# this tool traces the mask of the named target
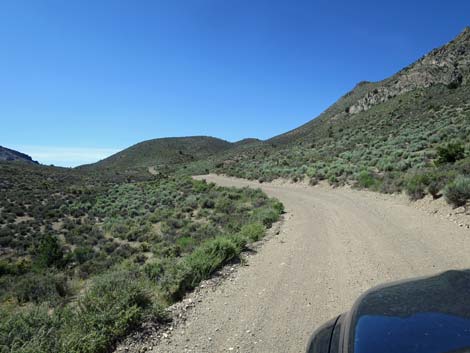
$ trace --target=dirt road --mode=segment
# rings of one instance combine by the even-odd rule
[[[218,176],[205,176],[207,180],[226,186],[249,186],[260,187],[269,195],[280,199],[288,211],[281,233],[264,244],[256,255],[248,259],[249,266],[240,268],[234,280],[225,282],[215,291],[209,292],[191,312],[186,324],[175,329],[168,339],[154,348],[155,352],[303,352],[309,335],[316,326],[346,310],[361,293],[374,285],[392,280],[431,274],[451,269],[470,268],[470,231],[392,199],[352,190],[290,185],[261,184]]]

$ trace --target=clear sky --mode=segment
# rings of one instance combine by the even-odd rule
[[[142,140],[168,136],[210,135],[233,141],[247,137],[268,138],[296,127],[315,117],[360,81],[383,79],[453,38],[470,23],[470,0],[363,0],[164,0],[1,0],[0,5],[0,145],[26,152],[43,163],[71,166],[94,161]]]

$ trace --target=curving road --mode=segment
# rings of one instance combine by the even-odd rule
[[[168,339],[154,348],[154,352],[280,352],[303,352],[308,338],[314,328],[349,308],[360,294],[372,286],[388,281],[435,273],[451,269],[470,268],[470,232],[450,223],[411,207],[393,198],[350,190],[285,184],[263,184],[219,176],[212,175],[201,177],[225,186],[244,186],[261,187],[268,195],[276,197],[284,203],[288,212],[280,233],[264,244],[256,255],[249,258],[247,267],[240,267],[234,281],[226,281],[215,291],[210,292],[192,310],[186,323],[175,329]]]

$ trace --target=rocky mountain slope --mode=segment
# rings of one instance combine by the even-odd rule
[[[466,27],[454,40],[443,46],[433,50],[422,58],[397,73],[391,77],[378,82],[360,82],[356,87],[341,98],[317,118],[294,130],[272,138],[268,142],[277,143],[289,142],[307,133],[319,123],[329,119],[334,120],[350,117],[361,112],[366,111],[375,106],[386,102],[396,97],[417,89],[425,89],[437,85],[443,85],[454,89],[460,86],[469,84],[470,76],[470,27]]]
[[[229,151],[219,158],[212,167],[216,172],[250,179],[269,180],[281,177],[299,180],[307,177],[313,183],[327,178],[332,184],[363,184],[385,192],[398,191],[405,187],[410,177],[419,174],[431,173],[426,183],[436,179],[438,189],[459,174],[468,174],[470,170],[470,160],[468,156],[470,139],[470,28],[466,29],[452,41],[430,53],[391,77],[379,82],[362,82],[318,117],[298,128],[242,151]],[[456,146],[459,158],[442,162],[441,153],[445,154],[452,144]]]
[[[0,146],[0,161],[17,161],[37,164],[38,162],[34,161],[29,155],[10,149],[5,147]]]

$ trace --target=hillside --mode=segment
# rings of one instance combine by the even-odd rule
[[[83,172],[79,169],[60,168],[24,163],[0,162],[0,317],[0,335],[3,350],[20,353],[33,352],[109,352],[114,343],[144,321],[156,323],[167,319],[164,308],[176,301],[227,262],[235,260],[248,243],[258,240],[279,217],[283,206],[258,190],[225,188],[184,177],[149,175],[151,180],[137,182],[126,178],[108,178],[107,174]]]
[[[29,155],[10,149],[5,147],[0,146],[0,161],[13,161],[20,162],[33,163],[37,164],[38,162],[34,161]]]
[[[358,186],[362,185],[386,192],[394,192],[406,187],[409,179],[417,174],[431,174],[424,178],[428,184],[435,180],[438,190],[459,174],[468,174],[470,170],[470,159],[468,155],[470,137],[470,29],[466,28],[462,33],[449,43],[433,51],[391,77],[379,82],[362,82],[315,119],[296,129],[268,140],[263,143],[236,153],[227,153],[219,159],[214,168],[217,172],[250,179],[270,180],[281,177],[296,180],[307,178],[313,183],[326,179],[332,184],[352,183]],[[442,158],[446,151],[455,147],[461,152],[455,160]]]
[[[414,63],[403,69],[391,77],[378,82],[361,81],[351,92],[346,94],[317,118],[300,127],[281,135],[272,138],[267,142],[276,143],[289,142],[306,135],[317,125],[325,120],[338,120],[350,117],[368,110],[377,105],[382,104],[396,97],[418,89],[425,89],[437,85],[443,85],[453,89],[469,83],[470,77],[470,27],[467,27],[453,40],[440,48],[435,49]]]
[[[196,136],[192,137],[164,138],[150,140],[141,142],[123,150],[105,159],[93,164],[79,167],[86,170],[102,170],[104,169],[121,172],[126,170],[153,167],[158,170],[162,168],[171,167],[206,158],[217,153],[227,150],[233,145],[231,143],[217,138],[201,136]]]
[[[251,146],[255,144],[263,143],[261,142],[263,141],[255,138],[246,138],[241,140],[240,140],[232,144],[232,148],[237,148]]]

